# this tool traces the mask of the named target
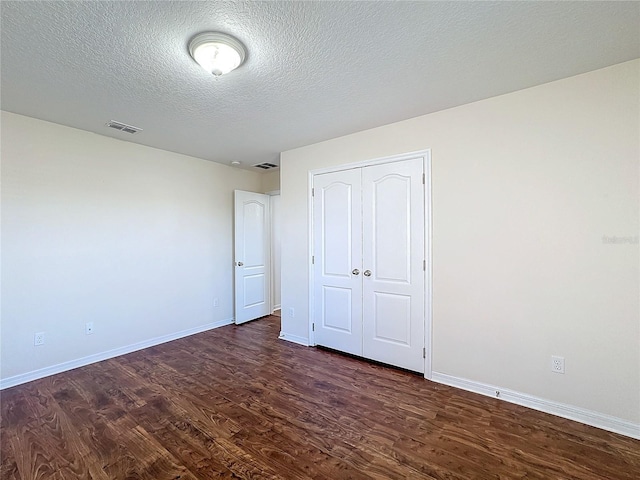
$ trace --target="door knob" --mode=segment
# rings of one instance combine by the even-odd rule
[[[359,276],[360,271],[358,269],[354,269],[352,272],[352,274],[357,276],[358,274]]]
[[[241,266],[240,267],[244,265],[243,262],[237,262],[237,266]]]
[[[365,270],[363,274],[368,277],[372,275],[370,274],[373,273],[369,270]]]

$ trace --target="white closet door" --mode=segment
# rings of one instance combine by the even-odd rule
[[[315,339],[317,344],[357,355],[362,355],[362,269],[361,169],[355,169],[314,176],[313,218],[314,226],[314,311]]]
[[[423,263],[425,253],[423,163],[420,158],[363,168],[362,181],[363,228],[363,356],[372,359],[418,372],[424,372],[423,348],[425,344],[424,319],[425,278]]]

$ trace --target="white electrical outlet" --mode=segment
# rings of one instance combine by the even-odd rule
[[[43,345],[45,341],[45,333],[43,332],[39,332],[34,334],[34,346],[36,346]]]
[[[565,372],[565,361],[564,357],[558,356],[551,356],[551,368],[552,372],[564,374]]]
[[[295,316],[295,311],[293,307],[290,307],[289,310],[289,316],[292,318],[296,317]]]
[[[86,335],[90,335],[94,333],[94,329],[93,322],[87,322],[85,325],[85,331]]]
[[[214,307],[218,307],[219,306],[219,302],[218,298],[214,298],[213,301],[213,305]]]

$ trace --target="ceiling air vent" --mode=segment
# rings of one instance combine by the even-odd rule
[[[106,126],[129,134],[134,134],[142,130],[142,128],[137,127],[112,120],[107,123]]]
[[[266,170],[268,169],[277,168],[277,165],[270,163],[264,163],[260,164],[254,165],[254,167]]]

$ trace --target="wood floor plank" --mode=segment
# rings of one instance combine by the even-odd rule
[[[308,411],[323,412],[330,417],[322,417],[314,423],[309,417],[302,427],[307,431],[315,424],[320,435],[325,434],[329,443],[347,442],[347,449],[356,443],[361,449],[366,442],[375,459],[385,456],[386,469],[379,466],[373,470],[373,463],[369,460],[364,464],[356,464],[355,467],[372,474],[376,478],[405,478],[416,475],[421,468],[420,464],[411,467],[398,461],[394,456],[391,446],[398,431],[374,434],[370,431],[368,436],[362,437],[362,424],[356,422],[362,419],[357,409],[352,412],[356,420],[350,430],[344,426],[351,425],[344,416],[344,410],[338,410],[339,414],[335,416],[332,406],[343,403],[345,397],[349,399],[352,405],[366,406],[374,412],[383,408],[384,404],[362,395],[353,390],[342,392],[334,385],[330,388],[325,388],[323,397],[314,397],[300,396],[288,386],[286,380],[281,378],[276,389],[269,388],[269,385],[253,380],[251,390],[246,398],[238,400],[249,409],[261,403],[264,396],[270,396],[267,404],[269,411],[262,412],[273,420],[278,416],[278,406],[282,406],[280,411],[290,418],[292,413],[300,414]],[[402,424],[403,418],[388,414],[386,419],[394,424]],[[232,382],[242,375],[229,378],[218,375],[218,382]],[[225,360],[234,364],[230,352],[225,352]],[[424,478],[429,477],[423,472]],[[390,464],[393,468],[389,469]]]
[[[22,478],[19,473],[15,457],[11,443],[7,438],[7,434],[3,434],[0,438],[0,479],[7,480],[19,480]]]
[[[217,415],[215,421],[207,422],[194,421],[190,414],[199,410],[194,408],[184,409],[180,406],[163,397],[157,397],[151,401],[144,407],[133,413],[135,419],[177,458],[196,474],[214,474],[220,478],[234,478],[233,470],[236,464],[243,464],[236,457],[219,459],[212,453],[220,439],[228,439],[241,429],[236,429],[227,422],[219,422]],[[241,473],[246,474],[252,468],[243,467]],[[252,472],[253,476],[260,474],[261,470],[256,469]],[[181,404],[186,405],[187,401]]]
[[[419,376],[329,351],[305,347],[278,340],[280,318],[270,317],[238,326],[228,326],[8,389],[0,394],[0,479],[13,479],[209,479],[216,478],[341,480],[522,478],[539,479],[630,480],[640,478],[640,441],[518,406],[427,381]]]
[[[297,450],[294,455],[303,463],[312,463],[322,478],[343,478],[364,479],[371,478],[357,471],[352,471],[345,476],[345,472],[350,471],[350,466],[338,457],[334,457],[330,453],[336,442],[327,435],[309,435],[311,427],[310,421],[301,418],[301,412],[289,408],[285,410],[275,409],[272,405],[240,398],[236,403],[229,400],[223,402],[216,400],[216,409],[227,418],[237,418],[240,422],[234,421],[237,430],[233,436],[235,441],[243,428],[259,434],[273,432],[286,438],[281,442],[305,446],[305,452]],[[188,402],[201,409],[206,409],[211,397],[199,397],[191,396]],[[269,419],[269,423],[261,429],[260,424],[256,424],[255,418],[261,419],[265,418]],[[245,411],[233,411],[234,406],[241,406]],[[316,433],[326,433],[320,428],[315,428]],[[324,420],[319,423],[327,425]]]
[[[336,413],[332,407],[330,400],[296,395],[280,383],[281,387],[276,389],[270,388],[266,385],[253,380],[250,392],[235,392],[231,388],[225,393],[248,411],[255,411],[260,415],[270,420],[271,425],[278,425],[278,420],[282,420],[289,435],[297,435],[301,438],[306,438],[321,450],[330,450],[333,445],[344,443],[347,450],[351,450],[352,444],[364,442],[358,427],[350,430],[340,426],[340,413]],[[230,384],[238,381],[238,376],[228,377],[218,375],[217,382]],[[295,424],[293,419],[305,414],[306,422],[298,427],[301,433],[295,433]],[[405,475],[416,473],[398,464],[394,467]],[[381,472],[379,467],[375,478],[384,473],[383,478],[388,478],[394,471]],[[314,424],[317,428],[311,440],[304,434],[312,429]],[[398,463],[391,457],[385,460],[392,464]],[[367,465],[352,465],[361,469],[367,469]],[[317,442],[317,438],[326,439],[324,444]],[[341,471],[341,465],[336,465],[337,469]],[[252,429],[257,429],[255,424]]]

